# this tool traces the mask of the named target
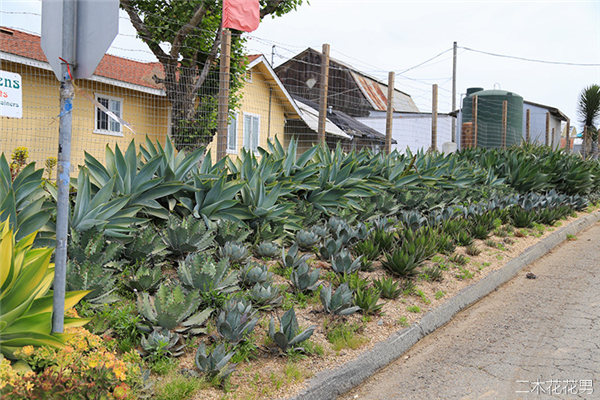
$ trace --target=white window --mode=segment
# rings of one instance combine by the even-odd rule
[[[95,107],[95,128],[94,132],[98,133],[118,136],[122,136],[122,127],[120,123],[109,115],[99,107]],[[122,117],[122,99],[104,95],[95,95],[98,102],[114,114],[120,118]]]
[[[237,153],[237,113],[232,116],[232,117],[228,126],[227,147],[227,152],[232,153]]]
[[[251,70],[247,70],[246,73],[246,79],[245,77],[246,82],[251,83],[252,83],[253,74]]]
[[[244,113],[244,129],[243,133],[244,137],[244,147],[249,150],[256,152],[259,144],[260,120],[260,116],[254,114]]]

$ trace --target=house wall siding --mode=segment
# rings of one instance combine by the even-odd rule
[[[112,146],[118,144],[123,150],[133,138],[138,145],[144,143],[146,135],[152,140],[164,144],[168,133],[169,102],[162,97],[92,81],[74,81],[77,86],[73,106],[71,163],[73,173],[84,160],[84,152],[88,152],[103,162],[106,144]],[[29,161],[35,161],[40,169],[48,157],[57,157],[59,122],[59,83],[51,71],[12,62],[2,61],[1,69],[20,74],[23,82],[23,118],[19,119],[0,117],[0,151],[9,157],[14,148],[23,146],[29,149]],[[94,133],[95,123],[95,106],[86,95],[93,99],[96,94],[102,94],[123,99],[121,118],[130,124],[135,134],[122,125],[122,137]]]

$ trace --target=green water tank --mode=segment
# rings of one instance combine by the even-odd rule
[[[501,90],[483,90],[480,88],[468,88],[466,97],[463,99],[462,116],[462,124],[466,123],[473,122],[473,99],[477,95],[477,147],[492,148],[502,147],[503,126],[502,122],[503,110],[503,102],[507,101],[507,116],[506,145],[507,147],[520,144],[522,140],[523,118],[523,98],[517,94],[512,92]]]

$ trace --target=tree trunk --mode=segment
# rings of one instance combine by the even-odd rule
[[[593,140],[592,143],[592,149],[591,151],[593,159],[598,159],[598,144],[597,140]]]

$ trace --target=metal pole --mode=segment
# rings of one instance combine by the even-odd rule
[[[70,163],[71,145],[72,117],[74,89],[69,72],[69,67],[75,67],[77,2],[73,1],[64,1],[63,6],[63,18],[62,57],[67,63],[63,62],[61,74],[63,78],[60,88],[60,108],[59,141],[57,163],[57,209],[56,232],[55,271],[53,286],[53,300],[52,333],[62,333],[64,329],[64,315],[68,232],[69,204]]]
[[[566,142],[567,146],[566,149],[567,153],[570,153],[571,151],[570,131],[570,121],[571,120],[567,119],[566,124]],[[553,142],[554,140],[554,127],[553,129]]]
[[[438,105],[438,85],[433,83],[432,88],[432,113],[431,136],[431,151],[437,151],[437,127]]]
[[[453,63],[452,86],[452,111],[456,111],[456,85],[457,63],[457,42],[453,42]],[[456,117],[452,125],[451,138],[453,143],[456,143],[456,122],[457,120]]]
[[[394,86],[395,84],[395,74],[392,70],[388,75],[388,84],[387,101],[386,124],[386,137],[385,152],[389,155],[391,151],[392,137],[393,111]]]
[[[550,142],[550,137],[549,139],[550,133],[550,114],[548,111],[546,114],[546,121],[545,140],[545,145],[548,146],[549,146]]]
[[[326,133],[325,130],[327,114],[328,77],[329,77],[329,62],[330,44],[323,44],[322,48],[321,63],[320,97],[319,112],[318,131],[319,141],[321,144],[325,144]]]
[[[226,156],[227,136],[228,125],[230,77],[230,59],[231,37],[231,33],[229,29],[223,29],[221,47],[220,71],[219,76],[218,110],[217,144],[217,159],[220,160]]]

